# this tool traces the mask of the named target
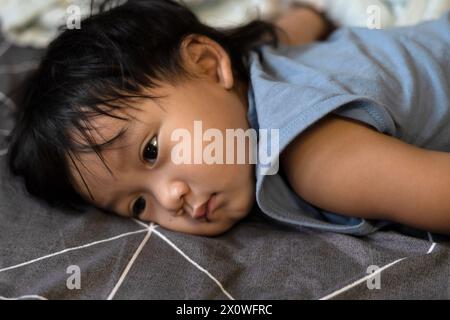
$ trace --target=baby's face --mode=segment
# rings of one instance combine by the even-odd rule
[[[195,145],[199,140],[202,152],[212,141],[204,141],[198,134],[194,129],[194,121],[201,121],[201,134],[211,128],[217,129],[223,136],[223,162],[226,163],[226,129],[249,129],[247,117],[247,90],[244,85],[231,89],[227,89],[217,83],[203,80],[189,80],[180,85],[175,86],[165,85],[151,92],[165,97],[157,100],[147,99],[132,104],[139,110],[131,108],[123,109],[128,118],[135,117],[127,122],[101,115],[90,122],[99,130],[92,134],[97,143],[108,140],[115,135],[124,127],[128,128],[124,137],[102,153],[104,159],[114,176],[113,177],[95,153],[83,154],[78,155],[83,164],[76,160],[77,165],[95,200],[92,200],[78,173],[71,167],[77,189],[84,198],[99,208],[128,217],[137,217],[142,220],[156,223],[168,229],[191,234],[211,236],[223,233],[248,214],[254,202],[255,189],[254,167],[248,160],[249,146],[242,150],[235,149],[235,153],[246,152],[246,164],[237,164],[236,160],[229,164],[207,164]],[[173,154],[175,146],[181,147],[181,137],[174,139],[172,135],[181,130],[190,134],[192,163],[180,163]],[[194,157],[200,156],[201,164],[194,164]],[[211,211],[204,215],[208,199]]]

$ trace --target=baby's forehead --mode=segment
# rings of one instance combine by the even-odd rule
[[[90,129],[87,133],[94,139],[96,143],[104,143],[111,140],[120,130],[120,129],[126,125],[126,124],[123,120],[117,119],[107,115],[99,115],[89,119],[89,125]]]
[[[139,118],[138,113],[142,111],[139,107],[129,107],[125,106],[110,110],[103,106],[99,106],[103,113],[96,111],[82,109],[82,112],[85,113],[85,117],[79,119],[79,125],[68,133],[77,144],[86,145],[100,145],[114,140],[120,133],[133,125],[135,121]]]

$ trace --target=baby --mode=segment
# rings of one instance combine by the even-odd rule
[[[12,172],[23,177],[29,192],[52,205],[84,210],[92,205],[104,211],[156,223],[170,230],[205,236],[219,235],[247,216],[255,204],[269,217],[281,223],[357,235],[370,233],[392,221],[436,232],[450,233],[450,13],[438,20],[407,28],[397,28],[386,31],[351,28],[338,29],[324,42],[314,41],[325,37],[330,27],[322,16],[309,9],[295,9],[277,21],[277,26],[259,20],[235,29],[219,30],[204,25],[185,6],[169,0],[130,0],[125,4],[82,20],[81,29],[66,30],[50,44],[36,72],[27,80],[17,124],[10,138],[9,164]],[[228,130],[247,132],[251,129],[269,130],[277,148],[270,150],[270,167],[248,161],[255,152],[252,142],[234,150],[237,156],[244,154],[247,161],[234,163],[175,161],[180,146],[179,135],[195,136],[200,121],[202,132],[214,132],[200,141],[201,150],[208,150],[208,141],[227,135]],[[195,144],[184,141],[184,154]],[[231,151],[214,148],[214,156]],[[266,147],[260,138],[259,148]]]

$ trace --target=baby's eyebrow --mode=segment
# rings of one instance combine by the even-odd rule
[[[108,141],[101,145],[101,150],[109,150],[114,152],[117,156],[118,168],[123,168],[125,161],[129,159],[125,157],[130,155],[122,150],[134,144],[130,142],[131,136],[136,136],[131,133],[130,126],[124,126],[115,136]],[[115,147],[120,143],[124,144],[119,147]],[[109,170],[111,174],[113,173]]]
[[[127,142],[129,140],[130,132],[129,127],[131,126],[125,126],[121,128],[117,134],[105,142],[100,145],[101,150],[102,149],[111,149],[116,146],[119,142],[123,142],[123,141]]]

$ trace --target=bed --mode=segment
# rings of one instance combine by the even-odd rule
[[[211,238],[187,235],[167,230],[159,226],[109,215],[93,209],[84,214],[54,209],[28,195],[21,180],[11,176],[6,167],[7,144],[4,139],[14,125],[13,115],[21,81],[35,67],[42,51],[13,45],[0,36],[0,299],[210,299],[214,300],[285,299],[450,299],[450,237],[394,225],[365,237],[357,237],[278,225],[269,220],[255,206],[249,216],[223,235]]]
[[[15,47],[0,37],[0,299],[240,299],[450,299],[450,238],[395,225],[366,237],[356,237],[277,225],[266,219],[256,207],[249,216],[230,231],[218,237],[208,238],[177,233],[158,226],[145,224],[139,221],[112,216],[96,210],[81,214],[53,209],[28,195],[20,179],[11,177],[6,167],[6,143],[4,138],[13,125],[12,113],[15,107],[15,97],[7,94],[19,85],[24,76],[35,67],[40,51],[28,48]]]

